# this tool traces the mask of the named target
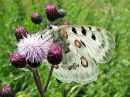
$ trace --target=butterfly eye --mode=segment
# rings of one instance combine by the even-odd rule
[[[54,27],[51,26],[49,26],[49,30],[50,30]]]

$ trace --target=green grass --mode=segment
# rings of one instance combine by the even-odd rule
[[[17,69],[10,64],[9,59],[9,54],[13,53],[16,48],[17,42],[14,35],[14,29],[19,25],[25,26],[31,34],[45,28],[48,23],[46,17],[44,8],[47,3],[51,2],[55,4],[60,8],[65,8],[67,12],[67,16],[63,20],[70,22],[72,24],[84,24],[97,26],[106,29],[114,34],[116,39],[116,47],[114,51],[113,57],[109,63],[103,64],[98,64],[99,71],[99,75],[97,81],[86,85],[82,85],[74,83],[68,84],[63,84],[59,85],[53,76],[48,90],[45,97],[63,97],[63,86],[67,93],[67,97],[130,97],[130,8],[129,3],[130,5],[130,0],[0,0],[0,88],[6,84],[11,85],[17,93],[17,97],[39,97],[39,95],[33,79],[33,77],[30,71],[26,69]],[[43,27],[34,25],[31,21],[30,17],[33,12],[38,12],[42,14],[43,18]],[[44,84],[47,78],[48,72],[48,68],[43,65],[39,67],[40,75],[42,78],[42,84]]]

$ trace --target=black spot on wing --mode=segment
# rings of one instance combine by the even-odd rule
[[[77,34],[77,32],[75,28],[76,27],[72,27],[72,32],[76,34]]]
[[[86,35],[86,29],[85,28],[81,26],[82,31],[81,29],[83,35]]]
[[[91,37],[93,40],[96,40],[96,37],[93,33]]]
[[[88,26],[89,30],[93,30],[91,29],[93,28],[89,27]]]
[[[84,45],[86,47],[85,43],[82,41],[80,41],[82,45]]]
[[[72,65],[70,66],[68,66],[68,70],[70,70],[74,67]]]

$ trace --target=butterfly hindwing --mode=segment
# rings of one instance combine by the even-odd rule
[[[70,51],[69,52],[64,54],[62,61],[58,66],[60,67],[56,69],[55,68],[53,73],[56,77],[56,78],[63,82],[67,83],[74,82],[85,84],[90,82],[96,80],[97,78],[98,73],[96,64],[88,55],[84,56],[81,56],[80,53],[74,54],[76,53],[73,53],[74,50],[70,48]]]

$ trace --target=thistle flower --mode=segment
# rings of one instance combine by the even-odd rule
[[[48,4],[45,9],[46,11],[46,13],[48,20],[53,21],[55,21],[58,17],[58,12],[56,6],[53,4]]]
[[[40,14],[36,12],[37,13],[33,13],[31,17],[32,22],[36,24],[40,24],[42,22],[42,18]]]
[[[58,65],[62,60],[63,55],[62,54],[62,48],[58,45],[53,45],[49,48],[51,49],[49,50],[47,58],[48,62],[52,64],[53,65]]]
[[[27,37],[28,33],[28,32],[24,27],[20,26],[16,28],[15,31],[15,35],[17,40],[20,41],[18,40],[25,38],[23,37]]]
[[[49,50],[51,45],[53,41],[51,37],[51,35],[47,34],[49,35],[41,34],[43,35],[39,34],[32,34],[34,35],[30,35],[26,38],[25,38],[18,43],[18,53],[20,54],[24,57],[25,57],[26,60],[31,67],[35,67],[39,66],[42,61],[47,57],[48,51]]]
[[[0,97],[15,97],[15,91],[9,86],[4,86],[2,90],[0,90]]]
[[[18,53],[16,53],[18,52],[14,53],[10,56],[10,60],[11,64],[18,68],[22,68],[25,67],[26,63],[26,61],[24,57]]]

